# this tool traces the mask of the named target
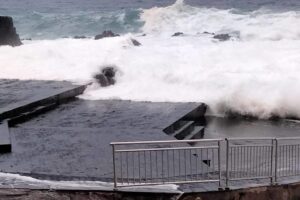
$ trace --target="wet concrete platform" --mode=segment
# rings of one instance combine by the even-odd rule
[[[162,130],[197,107],[200,103],[160,103],[107,100],[92,101],[79,99],[62,105],[52,111],[48,112],[10,129],[12,147],[12,153],[0,155],[0,168],[2,172],[22,174],[41,179],[66,180],[112,181],[112,152],[109,143],[112,142],[146,140],[170,140],[175,138],[166,134]],[[299,136],[300,124],[296,121],[265,121],[238,119],[229,119],[210,116],[206,118],[204,138],[249,137],[266,137]],[[34,97],[72,86],[69,82],[27,81],[23,82],[15,80],[6,82],[15,86],[3,87],[7,84],[0,84],[0,94],[3,94],[1,108],[7,107],[18,104]],[[204,191],[214,190],[218,189],[218,184],[204,184],[200,185],[183,185],[182,188],[186,191],[199,191],[199,187]]]
[[[161,132],[161,130],[199,105],[195,103],[154,103],[123,101],[94,101],[78,100],[60,106],[56,109],[11,129],[13,150],[11,154],[0,155],[0,167],[3,171],[7,172],[27,174],[38,178],[77,180],[98,180],[107,181],[112,179],[112,153],[109,143],[115,141],[156,140],[175,139]]]

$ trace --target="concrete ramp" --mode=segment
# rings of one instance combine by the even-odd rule
[[[9,127],[17,125],[17,124],[25,122],[39,115],[54,109],[61,104],[69,101],[73,99],[77,96],[83,93],[86,88],[88,84],[84,85],[74,85],[67,88],[63,88],[59,89],[47,94],[39,95],[27,100],[10,104],[5,107],[0,109],[0,153],[4,153],[11,152],[11,143],[9,131]]]

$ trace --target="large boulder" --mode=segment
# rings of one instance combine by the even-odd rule
[[[142,44],[138,41],[135,39],[131,38],[131,41],[134,46],[141,46]]]
[[[232,37],[228,34],[217,34],[213,36],[214,39],[218,39],[220,41],[226,41],[230,39]]]
[[[182,32],[177,32],[173,34],[172,37],[176,37],[181,36],[185,33]]]
[[[116,34],[109,30],[108,31],[104,31],[100,34],[96,35],[94,39],[97,40],[108,37],[116,37],[121,35],[117,34]]]
[[[13,20],[11,17],[5,16],[0,16],[0,45],[20,46],[22,43],[20,39],[18,33],[17,35],[16,30],[13,24]]]
[[[114,66],[107,66],[103,68],[102,68],[101,72],[95,75],[94,77],[99,84],[103,87],[104,87],[115,84],[116,80],[115,82],[116,67]]]

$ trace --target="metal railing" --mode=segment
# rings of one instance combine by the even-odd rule
[[[192,183],[215,182],[219,182],[221,185],[220,154],[220,140],[214,140],[188,140],[180,141],[176,140],[166,141],[132,142],[125,142],[111,143],[113,149],[114,171],[114,186],[116,187],[163,184],[172,183]]]
[[[278,179],[281,178],[293,176],[300,176],[300,138],[291,137],[289,138],[279,138],[275,139],[275,172],[274,179],[275,177],[275,182],[278,182]]]
[[[233,181],[255,179],[263,179],[270,178],[270,180],[273,184],[273,176],[274,154],[274,140],[267,138],[235,138],[233,139],[225,139],[226,143],[226,178],[225,176],[226,187],[230,186],[229,185],[229,181]]]
[[[271,184],[275,184],[282,178],[294,176],[299,176],[300,181],[300,138],[237,138],[227,139],[218,139],[181,140],[159,141],[121,142],[111,143],[113,151],[114,184],[115,188],[120,187],[146,185],[166,184],[171,183],[175,184],[188,183],[197,183],[216,182],[220,188],[224,187],[229,188],[231,182],[238,181],[265,180],[269,180]]]

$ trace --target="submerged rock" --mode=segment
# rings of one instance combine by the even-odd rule
[[[213,36],[214,39],[218,39],[220,41],[226,41],[230,39],[232,37],[228,34],[217,34]]]
[[[116,34],[109,30],[108,31],[104,31],[100,34],[96,35],[94,39],[97,40],[108,37],[116,37],[121,35],[117,34]]]
[[[98,75],[97,73],[94,77],[99,84],[103,87],[104,87],[115,84],[116,80],[115,82],[116,67],[114,66],[106,66],[108,67],[104,67]]]
[[[131,39],[132,44],[135,46],[141,46],[141,43],[135,39]]]
[[[215,33],[204,31],[203,34],[215,35]]]
[[[88,37],[84,36],[74,36],[74,39],[86,39]]]
[[[0,45],[20,46],[22,43],[20,39],[18,33],[17,35],[16,30],[13,24],[13,20],[11,17],[5,16],[0,16]]]
[[[183,32],[177,32],[173,34],[172,37],[182,36],[183,34]]]

